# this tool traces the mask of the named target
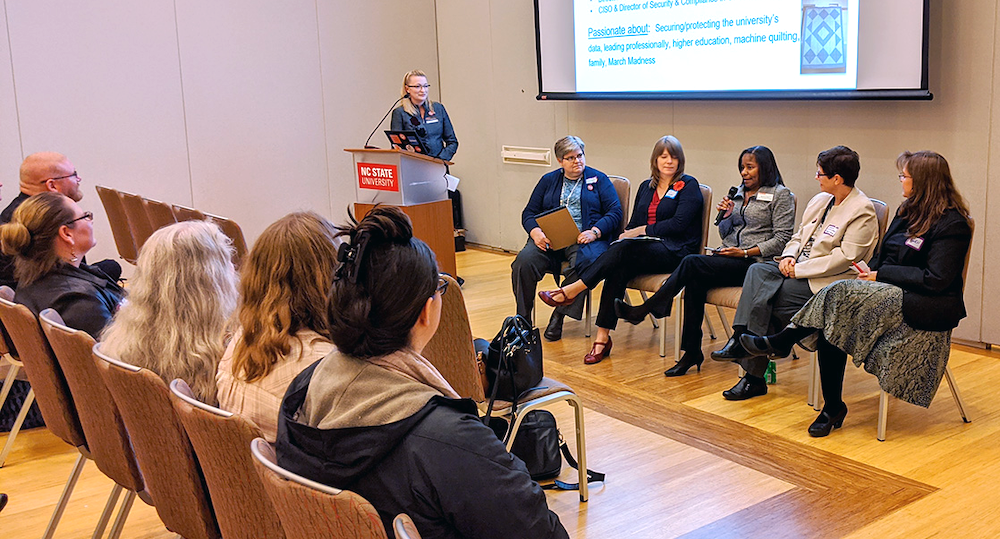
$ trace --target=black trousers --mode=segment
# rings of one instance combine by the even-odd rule
[[[591,290],[603,280],[604,284],[600,300],[600,305],[596,321],[598,327],[611,330],[616,328],[618,319],[614,310],[614,300],[623,298],[629,281],[639,275],[673,272],[684,256],[671,250],[660,241],[644,240],[627,240],[613,244],[592,264],[581,272],[580,278]]]
[[[511,266],[512,270],[512,286],[516,301],[516,312],[530,321],[538,282],[549,272],[558,277],[563,260],[569,262],[569,267],[560,286],[564,286],[578,280],[577,267],[577,255],[581,245],[573,245],[561,250],[541,251],[530,238],[524,248],[519,252]],[[581,293],[571,305],[556,307],[555,312],[578,320],[582,318],[584,303],[584,297]],[[557,285],[560,281],[556,276]]]
[[[754,263],[753,259],[748,259],[692,254],[683,259],[666,282],[646,303],[653,315],[659,318],[669,315],[673,299],[681,289],[684,289],[684,319],[681,340],[681,349],[688,352],[701,352],[703,334],[702,329],[706,297],[709,290],[715,288],[742,285],[748,268]]]

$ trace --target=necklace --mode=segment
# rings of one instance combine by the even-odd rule
[[[576,193],[578,199],[582,194],[582,190],[577,190],[583,178],[583,173],[581,176],[575,180],[570,188],[569,192],[566,196],[565,200],[560,201],[562,205],[569,206],[573,199],[574,192]],[[574,180],[569,180],[564,177],[564,183]]]

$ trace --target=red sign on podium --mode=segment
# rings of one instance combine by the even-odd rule
[[[357,163],[358,176],[360,188],[399,192],[399,184],[398,167],[395,165],[367,163]]]

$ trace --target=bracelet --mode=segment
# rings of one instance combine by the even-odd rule
[[[748,258],[748,250],[744,249],[743,248],[744,259]]]

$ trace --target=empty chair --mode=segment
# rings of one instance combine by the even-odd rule
[[[254,465],[267,493],[274,505],[288,539],[349,538],[353,539],[386,538],[386,532],[377,511],[370,503],[356,493],[337,489],[312,481],[286,470],[278,465],[273,447],[262,438],[256,438],[251,442],[250,449],[254,458]]]
[[[3,385],[0,389],[0,408],[6,403],[15,381],[28,381],[27,376],[22,364],[16,356],[16,352],[8,344],[9,336],[4,328],[0,327],[2,334],[0,341],[0,364],[7,363],[0,368],[0,373],[4,367],[7,369]],[[34,402],[34,390],[30,388],[24,399],[10,431],[6,442],[0,454],[0,468],[4,465],[7,456],[12,449],[15,440]],[[11,288],[4,286],[0,288],[0,297],[12,303],[14,294]]]
[[[5,299],[0,299],[0,320],[9,333],[23,363],[47,428],[55,435],[78,450],[79,454],[45,532],[44,538],[52,537],[90,453],[85,435],[79,419],[74,401],[63,374],[43,334],[36,318],[28,308]],[[116,486],[95,531],[95,536],[101,536],[121,489]],[[13,297],[13,291],[8,287],[0,287],[0,298]]]
[[[155,230],[149,219],[141,196],[134,194],[118,191],[127,220],[137,251],[140,251],[145,242]]]
[[[184,380],[174,379],[170,385],[172,403],[189,437],[205,476],[220,529],[226,539],[263,537],[270,538],[284,538],[283,528],[254,468],[252,455],[247,449],[253,439],[261,437],[261,431],[255,424],[239,415],[231,413],[198,401]]]
[[[122,488],[128,490],[112,529],[111,538],[119,536],[136,495],[140,494],[147,503],[153,503],[147,493],[143,492],[144,483],[133,453],[128,434],[117,407],[99,374],[90,352],[96,341],[85,332],[67,327],[54,309],[45,309],[39,316],[42,329],[63,372],[77,407],[79,419],[87,439],[91,457],[101,471],[118,484],[113,495],[116,500]]]
[[[134,452],[158,515],[168,529],[188,539],[215,539],[221,536],[204,483],[204,478],[188,437],[173,408],[169,398],[169,389],[160,377],[148,370],[124,363],[102,354],[99,343],[93,347],[93,355],[99,371],[119,410],[130,435]]]
[[[135,243],[122,202],[117,190],[101,186],[95,186],[104,207],[117,249],[121,258],[130,263],[135,264],[138,250]]]
[[[163,227],[178,222],[170,205],[164,202],[154,200],[143,197],[143,204],[147,218],[153,231]]]
[[[244,236],[240,227],[236,222],[230,219],[216,215],[206,214],[209,219],[220,227],[224,234],[232,240],[234,250],[233,263],[238,269],[242,260],[247,255],[247,245]]]

